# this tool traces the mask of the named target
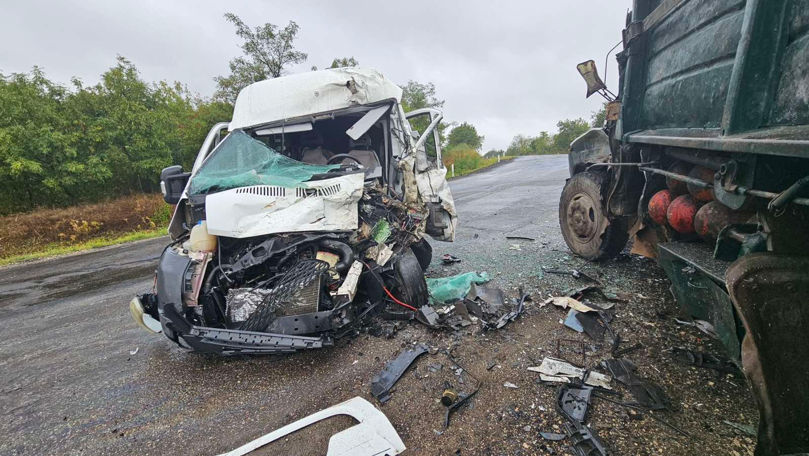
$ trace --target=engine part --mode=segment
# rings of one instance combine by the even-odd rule
[[[321,276],[329,267],[328,263],[317,260],[301,260],[289,269],[284,275],[273,287],[271,291],[252,314],[241,324],[240,329],[250,331],[262,331],[269,325],[283,307],[300,301],[295,301],[296,295],[311,293],[311,289],[306,288],[314,283],[318,283]]]

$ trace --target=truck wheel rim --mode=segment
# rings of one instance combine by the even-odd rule
[[[587,243],[592,239],[596,232],[598,224],[598,213],[596,204],[588,194],[584,193],[579,193],[572,198],[567,209],[567,223],[569,232],[573,234],[576,240],[583,243]]]

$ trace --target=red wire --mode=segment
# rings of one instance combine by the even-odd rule
[[[415,307],[401,301],[394,296],[384,285],[385,284],[380,283],[383,289],[390,299],[394,301],[395,303],[408,309],[412,311],[419,312]],[[373,274],[374,274],[369,265],[363,262],[363,265]]]
[[[399,300],[384,286],[383,287],[383,288],[386,293],[395,303],[408,309],[414,311],[419,311],[416,308]]]

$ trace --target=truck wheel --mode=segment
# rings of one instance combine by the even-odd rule
[[[605,187],[603,175],[590,172],[582,172],[571,177],[567,182],[561,194],[559,210],[560,227],[565,241],[570,249],[576,254],[588,260],[601,260],[615,257],[624,247],[628,239],[628,228],[625,218],[608,219],[601,189]]]

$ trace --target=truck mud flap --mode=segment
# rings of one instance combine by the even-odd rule
[[[752,385],[760,413],[756,456],[790,454],[809,452],[809,389],[806,382],[809,377],[809,343],[805,340],[809,329],[809,272],[809,258],[791,257],[780,257],[770,253],[754,253],[742,257],[727,269],[726,282],[732,301],[745,326],[746,334],[742,344],[742,362],[745,373]]]
[[[239,354],[277,354],[294,352],[300,350],[321,348],[332,344],[332,339],[321,337],[308,337],[291,335],[211,328],[193,326],[188,333],[181,335],[182,339],[193,349],[200,352],[216,353],[224,355]]]

